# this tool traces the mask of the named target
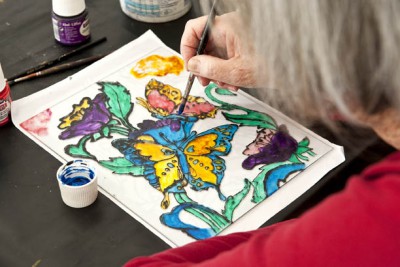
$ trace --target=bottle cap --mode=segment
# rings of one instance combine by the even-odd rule
[[[52,0],[53,10],[53,12],[59,16],[69,17],[78,15],[84,11],[86,7],[85,6],[85,0]]]
[[[96,199],[98,195],[98,185],[97,174],[96,169],[92,163],[86,160],[82,159],[76,159],[65,164],[61,166],[58,170],[56,174],[63,202],[67,205],[74,208],[82,208],[91,205]]]
[[[0,92],[1,92],[5,89],[6,85],[6,83],[2,69],[1,64],[0,65]]]

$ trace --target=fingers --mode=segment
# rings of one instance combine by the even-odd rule
[[[197,76],[197,78],[199,82],[202,86],[207,86],[211,81],[212,80],[199,76]]]
[[[239,89],[239,87],[237,86],[232,85],[221,82],[216,82],[219,87],[222,88],[228,89],[234,91],[238,91]]]
[[[211,81],[217,81],[225,86],[225,88],[236,90],[239,87],[247,87],[254,84],[254,67],[242,58],[238,57],[231,58],[227,60],[207,55],[201,55],[190,58],[187,67],[189,71],[199,77],[199,81],[203,86],[207,85]]]
[[[185,63],[186,69],[196,75],[200,83],[204,86],[208,85],[212,81],[227,89],[236,90],[240,87],[253,87],[255,80],[255,67],[253,55],[243,48],[241,42],[234,27],[232,27],[232,22],[238,21],[234,13],[232,14],[226,14],[216,17],[207,47],[204,55],[197,55],[197,49],[207,20],[207,16],[202,17],[188,21],[181,39],[181,53]]]
[[[237,91],[240,89],[238,86],[236,86],[222,82],[214,80],[211,80],[203,77],[197,76],[197,78],[199,82],[202,86],[207,86],[210,82],[214,82],[215,83],[221,88],[230,89],[228,90]]]

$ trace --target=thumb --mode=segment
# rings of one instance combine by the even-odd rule
[[[227,79],[232,71],[232,64],[229,64],[229,61],[212,56],[208,55],[199,55],[191,58],[188,62],[188,70],[194,74],[194,75],[216,81],[227,82],[226,78]]]

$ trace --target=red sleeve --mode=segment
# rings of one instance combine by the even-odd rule
[[[400,255],[398,251],[400,247],[400,151],[381,162],[370,167],[359,176],[351,178],[344,191],[330,197],[321,204],[308,212],[298,219],[278,224],[247,233],[239,233],[211,238],[203,241],[198,241],[182,247],[165,251],[149,257],[140,257],[127,262],[126,267],[141,266],[248,266],[400,266]]]

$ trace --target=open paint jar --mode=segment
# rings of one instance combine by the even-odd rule
[[[187,13],[190,9],[192,5],[191,0],[120,0],[121,7],[123,12],[130,17],[137,20],[145,22],[154,23],[158,23],[171,21],[177,19]]]
[[[65,204],[71,207],[78,208],[86,207],[93,203],[96,199],[98,194],[97,180],[97,176],[95,167],[88,161],[79,159],[77,160],[71,161],[63,165],[58,169],[57,174],[57,178],[60,189],[62,199]]]

